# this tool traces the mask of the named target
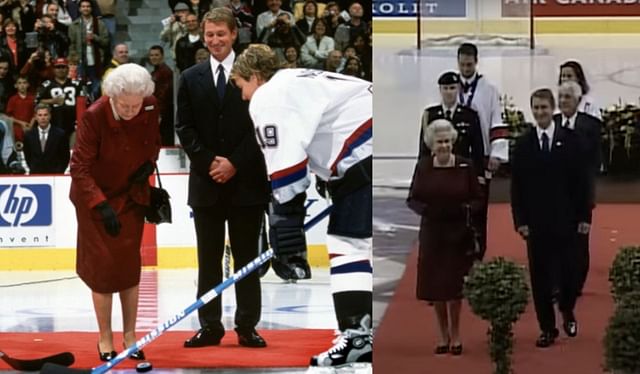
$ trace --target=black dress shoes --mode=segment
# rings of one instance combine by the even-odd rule
[[[259,335],[255,329],[242,331],[244,330],[235,329],[238,336],[238,343],[242,346],[254,348],[259,348],[266,347],[267,345],[264,339]]]
[[[568,319],[563,322],[563,328],[568,337],[576,337],[577,335],[578,329],[578,325],[576,320],[574,319]]]
[[[548,347],[554,343],[556,338],[559,336],[559,331],[556,327],[554,329],[550,331],[546,331],[542,332],[540,336],[536,341],[536,346],[540,348],[544,348]]]
[[[97,348],[99,355],[100,361],[106,362],[111,360],[112,359],[117,356],[117,352],[116,351],[106,352],[101,352],[99,344],[98,343]]]
[[[224,335],[224,331],[215,330],[207,328],[201,328],[194,336],[184,342],[184,348],[194,348],[208,346],[212,346],[219,345],[221,340]]]

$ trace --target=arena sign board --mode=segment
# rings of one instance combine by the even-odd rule
[[[467,4],[466,0],[421,0],[421,13],[423,17],[434,17],[438,18],[457,17],[465,18],[467,14]],[[373,0],[373,17],[415,17],[417,14],[417,2],[412,0]]]
[[[640,0],[533,0],[533,13],[535,17],[627,17],[640,16]],[[514,17],[525,16],[529,14],[530,0],[502,0],[502,17]]]

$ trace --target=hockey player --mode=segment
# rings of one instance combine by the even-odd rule
[[[330,349],[311,358],[311,367],[369,366],[372,360],[371,314],[372,310],[372,197],[371,173],[372,169],[372,87],[370,82],[340,74],[304,69],[282,69],[274,52],[267,45],[251,45],[237,58],[230,75],[242,92],[243,99],[250,100],[249,109],[256,131],[257,139],[263,150],[272,187],[272,202],[270,208],[270,241],[276,255],[272,265],[281,277],[292,279],[310,278],[309,266],[306,260],[306,243],[303,229],[305,192],[309,185],[308,170],[327,182],[327,188],[333,204],[328,227],[327,242],[331,267],[331,287],[340,334]]]
[[[490,184],[492,176],[498,169],[501,163],[507,163],[509,154],[509,144],[508,140],[509,134],[508,127],[503,124],[498,90],[487,79],[477,72],[478,54],[477,47],[470,43],[462,43],[458,49],[457,54],[458,67],[460,72],[461,82],[461,90],[459,94],[459,103],[476,111],[480,121],[482,135],[484,142],[485,164],[485,183],[482,184],[485,201],[483,208],[477,216],[473,217],[480,238],[480,259],[482,259],[486,250],[488,203]]]

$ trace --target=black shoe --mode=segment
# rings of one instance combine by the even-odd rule
[[[567,336],[572,337],[576,337],[578,332],[578,326],[577,322],[574,317],[573,319],[568,319],[563,322],[563,329],[567,335]]]
[[[544,348],[548,347],[554,343],[556,338],[559,336],[559,330],[555,328],[553,330],[549,331],[542,332],[540,336],[536,341],[536,346],[540,348]]]
[[[99,355],[100,361],[106,362],[111,360],[112,359],[117,356],[117,352],[116,351],[106,352],[101,352],[100,350],[99,343],[97,344],[97,348]]]
[[[219,345],[221,340],[224,335],[224,331],[220,331],[207,328],[201,328],[194,336],[184,342],[184,348],[194,348],[208,346],[212,346]]]
[[[129,358],[133,359],[134,360],[145,360],[146,358],[144,353],[143,350],[138,350],[130,355]],[[125,343],[123,343],[124,350],[125,349],[127,349],[127,347]]]
[[[266,347],[267,345],[264,339],[259,335],[255,329],[244,331],[240,330],[236,328],[235,330],[238,336],[238,343],[242,346],[255,348],[259,348]]]

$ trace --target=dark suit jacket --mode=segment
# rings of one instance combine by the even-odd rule
[[[593,207],[595,204],[595,189],[596,177],[599,173],[602,160],[601,135],[602,122],[597,118],[585,113],[578,112],[576,117],[574,130],[579,139],[583,154],[586,161],[589,174],[589,184],[590,188],[589,195]],[[557,114],[553,116],[556,126],[562,126],[562,114]]]
[[[484,175],[484,144],[479,119],[477,113],[472,109],[457,104],[455,111],[452,115],[451,121],[458,133],[458,137],[453,149],[453,153],[472,160],[477,173]],[[445,113],[442,105],[435,105],[425,109],[423,120],[430,123],[438,119],[445,119]],[[424,155],[428,156],[432,153],[424,141],[424,122],[420,134],[419,158]]]
[[[227,84],[222,103],[218,97],[209,60],[186,69],[181,76],[178,91],[178,121],[176,128],[181,144],[191,160],[190,171],[188,204],[193,207],[211,206],[223,199],[228,201],[233,205],[242,206],[261,205],[268,203],[269,189],[264,158],[255,138],[255,130],[248,111],[248,102],[242,100],[240,90],[232,84]],[[224,184],[215,183],[208,174],[210,165],[217,155],[228,158],[237,170],[236,175]]]
[[[27,131],[24,137],[24,154],[31,174],[49,174],[64,173],[69,163],[70,157],[70,150],[68,140],[63,129],[57,127],[51,126],[48,134],[44,153],[42,152],[39,137],[41,132],[36,124],[31,130]]]
[[[591,222],[591,211],[589,201],[588,172],[580,150],[579,138],[569,130],[556,126],[550,152],[542,152],[535,127],[520,136],[516,141],[512,163],[511,196],[512,215],[515,227],[527,225],[532,233],[548,232],[568,234],[575,230],[578,222]]]

